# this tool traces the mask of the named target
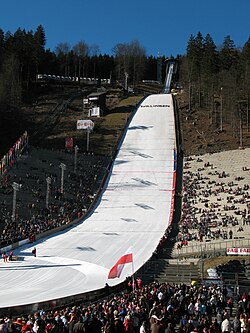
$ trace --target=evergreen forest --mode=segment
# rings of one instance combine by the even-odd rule
[[[24,101],[28,99],[33,95],[37,74],[42,73],[75,78],[79,77],[91,77],[97,79],[110,78],[112,82],[123,82],[126,75],[129,83],[134,89],[143,79],[150,80],[159,80],[159,62],[160,64],[162,82],[165,78],[166,60],[173,58],[171,55],[154,57],[146,54],[145,48],[136,40],[126,43],[120,43],[114,46],[111,54],[100,54],[98,45],[88,45],[82,40],[72,47],[67,42],[58,44],[53,52],[46,48],[46,35],[43,26],[39,25],[35,32],[19,28],[15,33],[5,32],[0,28],[0,115],[6,111],[13,109],[18,110]],[[233,131],[236,130],[236,123],[246,124],[249,131],[249,104],[250,62],[250,37],[241,48],[237,48],[230,36],[226,36],[220,45],[215,45],[212,37],[209,33],[204,37],[199,31],[196,36],[191,35],[186,45],[186,54],[178,55],[175,59],[178,65],[174,78],[174,83],[180,85],[188,95],[188,107],[190,111],[197,107],[207,109],[212,123],[216,123],[222,132],[226,122],[230,124]]]

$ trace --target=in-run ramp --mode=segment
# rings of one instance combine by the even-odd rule
[[[126,264],[119,279],[108,279],[109,270],[119,258],[129,251],[133,253],[133,268],[136,272],[152,255],[170,222],[173,208],[173,189],[175,185],[175,154],[176,142],[174,108],[171,94],[160,94],[147,97],[139,106],[125,132],[119,150],[103,192],[92,214],[78,225],[32,244],[24,245],[15,251],[15,255],[22,257],[22,261],[4,263],[1,259],[0,266],[1,287],[0,292],[0,308],[37,303],[95,290],[103,288],[106,282],[111,286],[122,282],[132,271],[132,264]],[[35,245],[37,249],[37,258],[32,256],[31,251]]]

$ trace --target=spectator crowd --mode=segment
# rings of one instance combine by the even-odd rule
[[[14,317],[10,315],[4,316],[0,319],[0,331],[6,333],[12,332],[19,333],[98,333],[104,332],[109,333],[176,333],[250,333],[250,296],[243,293],[234,298],[229,295],[227,289],[214,284],[208,286],[202,285],[171,285],[167,283],[152,282],[146,285],[135,283],[128,277],[127,290],[116,294],[108,295],[100,301],[90,304],[80,304],[46,311],[42,309],[33,313]]]
[[[107,297],[92,304],[78,304],[59,309],[45,310],[41,309],[33,313],[13,317],[9,314],[0,318],[0,333],[152,333],[250,333],[250,296],[244,293],[233,297],[225,287],[215,284],[205,285],[191,284],[171,285],[167,282],[159,283],[155,281],[145,285],[138,280],[134,282],[128,277],[127,290],[113,295],[107,285]],[[249,182],[244,182],[245,177],[239,175],[232,180],[230,174],[223,170],[218,171],[216,166],[200,158],[195,161],[200,165],[197,171],[189,170],[194,158],[188,158],[184,166],[182,219],[179,224],[180,232],[176,240],[186,246],[190,240],[219,239],[231,238],[234,234],[229,231],[234,229],[238,233],[244,231],[245,226],[250,225]],[[79,162],[77,174],[69,172],[65,184],[65,193],[61,193],[58,188],[51,191],[52,198],[48,210],[43,211],[34,209],[37,203],[42,199],[39,187],[44,179],[49,176],[56,183],[58,176],[45,169],[39,173],[35,170],[24,168],[25,173],[17,174],[21,164],[3,179],[1,183],[1,193],[10,192],[13,181],[18,181],[22,186],[23,190],[34,194],[35,200],[27,203],[26,209],[32,211],[31,217],[27,219],[16,215],[14,222],[10,213],[5,210],[6,203],[2,202],[2,221],[4,225],[1,237],[1,245],[6,245],[67,223],[74,217],[80,217],[86,210],[90,204],[94,194],[93,185],[96,181],[98,173],[103,165],[103,161],[97,159],[94,164],[92,160],[84,169]],[[164,242],[168,235],[167,231],[159,245]],[[30,185],[29,180],[35,181],[36,186]],[[249,170],[244,168],[243,173]],[[49,166],[53,167],[50,161]]]
[[[177,240],[180,246],[187,245],[191,240],[200,241],[208,241],[222,239],[230,239],[244,237],[248,226],[250,226],[250,170],[246,167],[242,166],[239,173],[226,162],[222,170],[209,161],[212,156],[190,157],[185,159],[183,181],[183,187],[182,218],[179,224],[179,233]],[[230,172],[225,171],[227,168]],[[233,160],[233,153],[231,158]]]
[[[36,235],[48,230],[67,224],[73,220],[82,217],[86,212],[93,201],[100,182],[98,183],[103,177],[108,164],[108,158],[104,156],[95,156],[92,154],[79,154],[77,164],[76,172],[74,172],[74,155],[68,153],[33,149],[28,156],[22,156],[8,172],[0,178],[0,227],[1,231],[0,240],[0,248],[3,248],[18,241],[29,238],[32,240]],[[14,219],[12,215],[13,211],[13,188],[12,186],[14,182],[19,184],[21,188],[17,191],[16,198],[16,206]],[[66,167],[63,182],[63,192],[62,189],[62,177],[60,165],[63,161]],[[49,176],[51,183],[49,187],[48,205],[46,208],[47,185],[46,180]]]

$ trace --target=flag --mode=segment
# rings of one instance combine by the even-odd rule
[[[71,137],[67,137],[65,140],[65,148],[69,150],[72,150],[73,148],[73,138]]]
[[[130,253],[122,256],[110,270],[109,272],[108,279],[119,278],[123,269],[124,265],[128,263],[132,263],[133,262],[133,258],[132,253]]]

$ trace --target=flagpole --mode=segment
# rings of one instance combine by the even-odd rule
[[[134,271],[134,256],[133,254],[132,263],[132,267],[131,265],[132,271],[132,290],[134,294],[135,291],[135,286]],[[135,253],[132,251],[134,250],[132,246],[130,246],[129,250],[131,250],[131,253]]]
[[[135,291],[135,286],[134,271],[134,263],[132,260],[132,286],[133,294]]]

